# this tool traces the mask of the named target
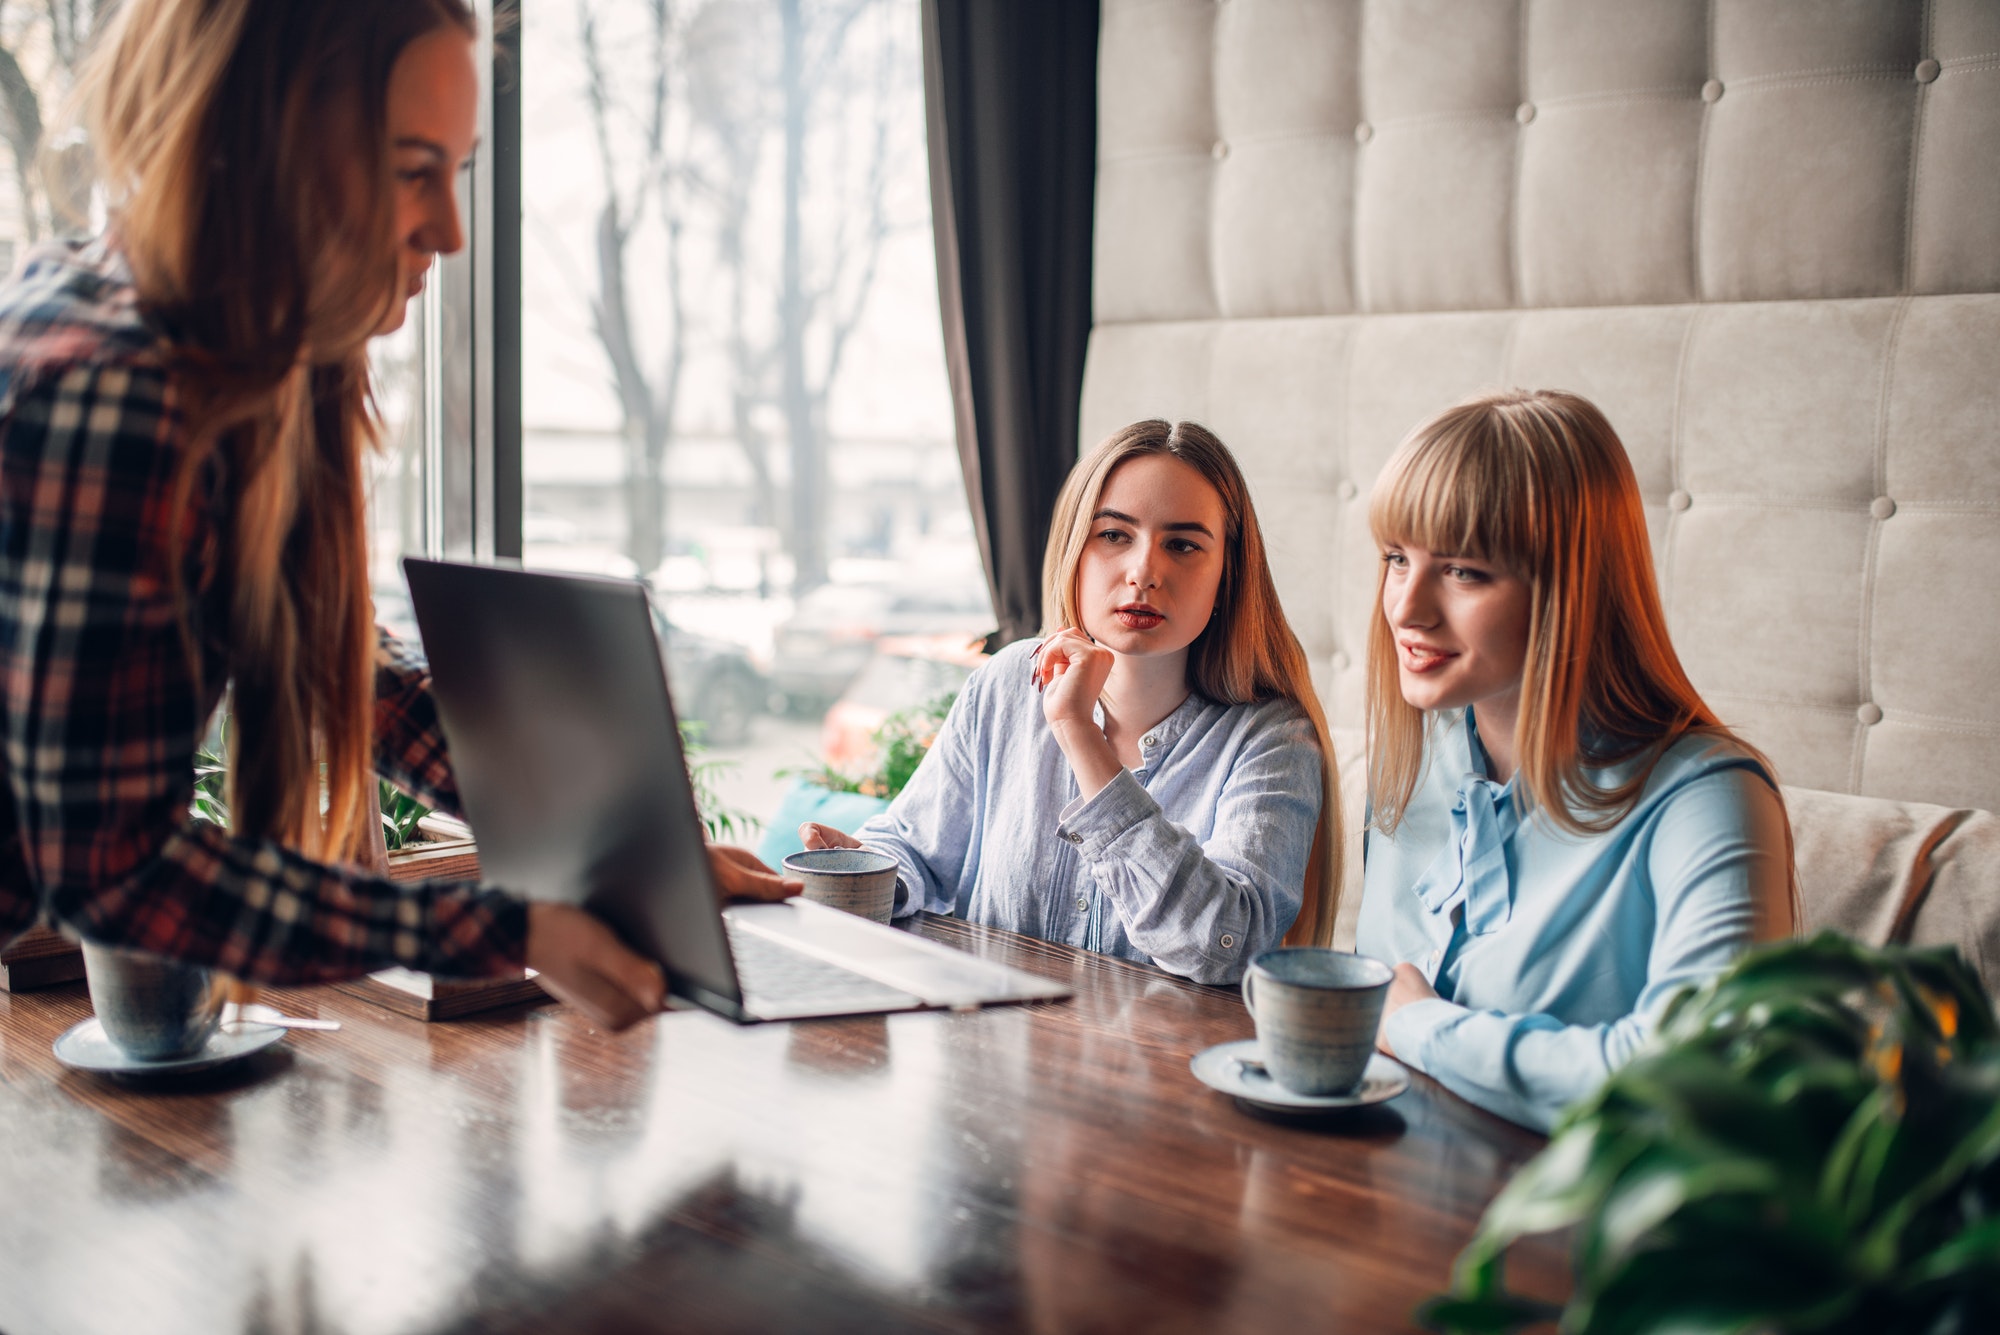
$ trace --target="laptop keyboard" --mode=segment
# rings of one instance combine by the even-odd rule
[[[858,1008],[909,1004],[909,994],[848,969],[811,957],[739,926],[734,920],[725,919],[739,983],[752,1009],[777,1006],[785,1008],[853,1004]]]

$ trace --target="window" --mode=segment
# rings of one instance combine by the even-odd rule
[[[536,0],[521,26],[523,363],[522,536],[525,563],[645,577],[666,617],[669,676],[681,714],[702,723],[710,750],[736,762],[724,800],[768,819],[786,782],[771,772],[820,754],[822,716],[869,664],[882,638],[938,633],[962,643],[993,625],[955,451],[937,307],[924,134],[918,5],[912,0]]]
[[[383,449],[371,465],[371,575],[379,620],[393,632],[414,640],[417,632],[399,560],[406,555],[464,559],[510,558],[518,554],[518,430],[499,384],[518,373],[518,291],[506,274],[520,235],[517,226],[496,226],[496,201],[514,201],[518,178],[518,106],[512,49],[496,54],[488,41],[485,62],[497,75],[482,83],[478,149],[457,190],[466,239],[463,251],[436,260],[421,297],[411,304],[404,327],[370,345],[383,424]],[[500,42],[514,44],[513,0],[501,0]],[[494,30],[495,0],[472,0],[486,32]]]
[[[4,169],[0,169],[0,272],[12,273],[35,243],[65,235],[86,235],[96,230],[90,217],[89,153],[80,138],[61,128],[60,116],[89,40],[94,6],[50,0],[44,4],[0,7],[0,138],[5,141]]]

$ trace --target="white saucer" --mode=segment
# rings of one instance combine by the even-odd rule
[[[178,1075],[208,1070],[249,1056],[284,1039],[284,1027],[240,1022],[219,1026],[201,1050],[187,1057],[162,1060],[133,1059],[108,1038],[98,1018],[93,1016],[71,1027],[55,1040],[52,1046],[55,1057],[71,1068],[116,1076]]]
[[[1206,1085],[1258,1108],[1287,1113],[1330,1111],[1376,1104],[1393,1098],[1407,1090],[1410,1082],[1407,1070],[1394,1060],[1377,1052],[1371,1055],[1360,1084],[1345,1096],[1315,1096],[1296,1094],[1281,1085],[1261,1068],[1245,1068],[1240,1058],[1258,1058],[1259,1048],[1254,1038],[1215,1045],[1194,1056],[1189,1063],[1193,1074]]]

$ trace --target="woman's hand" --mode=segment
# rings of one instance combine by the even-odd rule
[[[1384,1054],[1392,1057],[1396,1056],[1387,1036],[1387,1025],[1391,1016],[1404,1006],[1416,1001],[1438,998],[1437,993],[1421,971],[1405,961],[1396,965],[1381,1016],[1376,1042],[1377,1049]]]
[[[560,903],[530,902],[526,965],[538,972],[540,983],[559,1000],[582,1011],[593,1023],[615,1032],[661,1009],[667,991],[660,967],[629,950],[604,923],[583,909]]]
[[[746,849],[723,845],[708,845],[708,852],[720,899],[725,904],[736,901],[776,901],[801,894],[803,881],[786,877],[774,871]]]
[[[806,850],[837,849],[862,849],[863,844],[852,836],[831,826],[811,821],[800,824],[798,835]]]
[[[1097,724],[1093,715],[1115,660],[1113,654],[1076,629],[1064,628],[1041,643],[1036,650],[1032,666],[1033,677],[1042,694],[1043,712],[1053,737],[1072,767],[1081,798],[1092,798],[1115,778],[1123,767],[1103,730]]]
[[[1041,693],[1044,718],[1054,727],[1076,724],[1095,729],[1093,713],[1113,666],[1114,656],[1076,628],[1065,628],[1052,635],[1037,648],[1031,668]]]

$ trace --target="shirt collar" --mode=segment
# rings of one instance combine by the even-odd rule
[[[1512,885],[1506,862],[1506,846],[1520,826],[1520,817],[1512,778],[1505,786],[1489,778],[1490,760],[1479,740],[1471,706],[1465,709],[1466,762],[1456,782],[1450,817],[1450,840],[1412,889],[1430,913],[1446,921],[1453,910],[1463,903],[1465,928],[1470,935],[1483,935],[1505,925],[1511,915]]]

